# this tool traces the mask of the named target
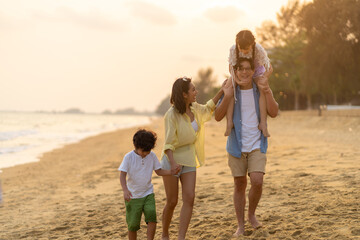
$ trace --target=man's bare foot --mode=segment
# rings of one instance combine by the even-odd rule
[[[164,237],[166,236],[162,236],[161,240],[169,240],[169,236]]]
[[[256,215],[252,215],[250,216],[249,214],[248,219],[248,220],[254,229],[256,229],[262,227],[262,224],[259,222],[257,220],[255,216]]]
[[[262,132],[265,137],[270,137],[270,135],[267,128],[266,124],[260,123],[258,127]]]
[[[244,235],[245,232],[244,227],[238,227],[236,231],[233,235],[233,237],[238,237]]]

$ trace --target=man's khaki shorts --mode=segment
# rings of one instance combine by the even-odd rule
[[[253,172],[261,172],[265,174],[265,168],[267,159],[266,158],[266,154],[260,152],[260,149],[255,149],[253,151],[241,154],[241,158],[238,158],[228,154],[228,164],[234,177],[246,176],[247,172],[249,174]]]

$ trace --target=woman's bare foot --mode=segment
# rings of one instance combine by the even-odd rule
[[[255,216],[256,215],[252,215],[250,216],[249,214],[248,219],[248,220],[254,229],[256,229],[262,227],[262,224],[259,222],[257,220]]]
[[[261,122],[260,123],[258,127],[260,131],[261,130],[264,136],[266,137],[270,137],[270,135],[267,128],[267,125]]]
[[[244,235],[245,232],[244,227],[238,227],[236,231],[233,235],[233,237],[238,237]]]

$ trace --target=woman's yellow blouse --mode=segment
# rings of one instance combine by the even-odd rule
[[[180,165],[192,167],[198,167],[203,165],[205,160],[204,145],[204,139],[205,135],[204,128],[204,123],[210,120],[213,112],[215,108],[215,104],[211,98],[205,105],[195,103],[197,102],[192,103],[191,110],[199,127],[198,131],[195,132],[191,124],[191,120],[187,114],[180,114],[173,106],[165,113],[165,143],[161,158],[163,158],[166,150],[172,149],[175,162]]]

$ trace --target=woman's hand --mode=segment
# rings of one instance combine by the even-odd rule
[[[171,162],[171,171],[172,175],[176,175],[181,169],[181,165],[180,165],[175,162]]]
[[[234,92],[233,90],[233,86],[231,82],[231,79],[227,79],[223,82],[222,87],[222,89],[224,93],[224,95],[229,96],[233,96]]]

